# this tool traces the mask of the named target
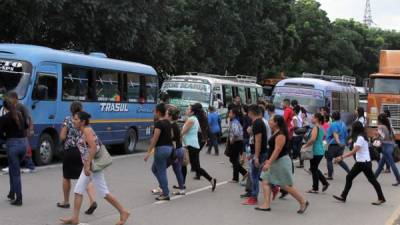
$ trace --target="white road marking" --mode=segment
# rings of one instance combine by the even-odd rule
[[[398,225],[396,224],[395,223],[398,218],[399,218],[400,214],[400,207],[398,207],[389,218],[386,222],[385,225]]]

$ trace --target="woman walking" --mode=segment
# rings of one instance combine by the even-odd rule
[[[215,150],[215,155],[218,156],[219,154],[218,141],[219,135],[221,131],[221,119],[218,113],[214,107],[213,106],[209,106],[208,121],[209,129],[210,127],[208,134],[209,132],[209,144],[207,153],[210,154],[213,146]]]
[[[161,103],[156,106],[155,113],[157,120],[155,124],[153,136],[150,142],[147,153],[144,160],[147,161],[149,158],[154,148],[155,148],[154,155],[154,159],[152,167],[152,171],[156,178],[159,184],[160,190],[152,190],[153,194],[159,194],[161,195],[155,199],[158,201],[170,201],[169,192],[167,174],[168,161],[171,155],[173,148],[171,131],[172,127],[170,122],[166,116],[166,111],[167,109],[165,103]]]
[[[183,172],[183,168],[184,154],[185,154],[184,150],[182,146],[181,132],[178,124],[177,123],[180,113],[179,109],[175,108],[169,108],[167,111],[167,117],[169,121],[170,119],[172,131],[172,139],[177,159],[173,162],[172,163],[173,170],[176,176],[179,185],[174,187],[180,190],[173,192],[173,195],[185,195],[185,182]],[[186,166],[184,171],[186,177]]]
[[[357,115],[356,121],[362,122],[361,123],[365,128],[366,122],[366,121],[364,109],[363,107],[357,107],[356,112],[356,117]]]
[[[378,128],[377,132],[376,137],[377,138],[381,141],[382,155],[383,156],[379,162],[378,168],[375,172],[376,179],[377,178],[378,178],[386,163],[388,163],[396,179],[396,183],[393,184],[393,186],[397,186],[400,185],[400,175],[397,167],[395,163],[393,158],[394,144],[394,135],[389,120],[384,113],[383,113],[378,116]]]
[[[70,218],[61,218],[60,221],[64,224],[79,224],[80,209],[83,201],[83,194],[86,190],[90,182],[93,182],[95,188],[97,193],[111,204],[115,208],[119,211],[120,217],[116,225],[121,225],[125,224],[130,215],[130,214],[109,191],[108,187],[107,187],[103,171],[99,171],[93,172],[91,169],[92,160],[101,147],[100,141],[90,125],[90,114],[83,111],[75,114],[73,118],[74,127],[79,130],[80,134],[77,144],[78,148],[80,151],[84,166],[80,176],[77,182],[74,190],[75,194],[73,216]]]
[[[199,156],[201,148],[203,144],[199,139],[203,135],[200,133],[205,131],[201,131],[201,124],[207,123],[207,119],[203,110],[201,104],[197,103],[196,104],[189,106],[186,113],[188,117],[184,125],[182,130],[183,142],[185,146],[188,150],[189,154],[190,163],[193,169],[196,173],[195,179],[200,179],[200,175],[204,177],[211,183],[213,193],[215,190],[217,181],[208,174],[200,165],[200,160]]]
[[[235,107],[229,111],[229,115],[230,121],[228,131],[228,139],[227,146],[228,144],[230,162],[232,163],[233,167],[233,174],[232,183],[239,183],[239,172],[244,178],[247,174],[247,172],[240,163],[240,156],[244,149],[243,134],[244,133],[243,128],[240,122],[240,117],[241,113],[239,108]]]
[[[333,171],[334,173],[333,164],[333,159],[343,154],[348,134],[346,125],[340,120],[341,116],[340,112],[336,111],[332,115],[333,122],[328,130],[327,136],[327,140],[328,150],[326,154],[327,164],[328,175],[327,180],[333,180]],[[350,170],[346,163],[343,160],[337,163],[348,173]]]
[[[69,203],[71,184],[71,179],[78,179],[83,169],[83,165],[80,152],[77,147],[77,143],[80,137],[79,130],[76,129],[73,124],[73,116],[77,113],[82,111],[83,107],[81,103],[76,101],[71,104],[70,108],[71,116],[66,117],[63,123],[63,126],[60,133],[60,139],[64,144],[63,167],[63,187],[64,201],[60,203],[57,203],[57,207],[64,208],[70,208],[70,203]],[[87,189],[90,205],[89,209],[85,211],[85,214],[93,214],[97,207],[97,203],[95,201],[95,194],[93,184],[90,182]]]
[[[308,141],[303,147],[304,148],[312,146],[313,153],[313,157],[310,161],[310,164],[313,182],[312,189],[307,192],[309,193],[313,193],[317,194],[319,191],[319,180],[323,185],[322,191],[324,192],[329,188],[329,184],[322,173],[319,169],[319,165],[324,155],[323,140],[325,135],[324,130],[321,125],[324,120],[323,116],[319,113],[316,113],[312,119],[312,122],[314,126],[311,132],[311,136]]]
[[[28,144],[27,143],[27,138],[26,129],[28,128],[28,124],[25,121],[21,113],[17,110],[15,106],[9,98],[5,98],[3,102],[3,107],[6,115],[0,117],[0,129],[1,133],[5,135],[6,144],[7,148],[7,156],[9,168],[10,189],[9,193],[7,197],[11,204],[15,206],[22,206],[22,188],[21,179],[20,164],[25,156]]]
[[[268,141],[270,152],[267,159],[264,164],[263,169],[264,173],[262,176],[262,183],[264,199],[264,203],[259,207],[255,208],[256,210],[263,211],[270,211],[271,193],[271,185],[278,185],[295,198],[300,205],[300,209],[296,212],[299,214],[303,214],[309,206],[309,202],[304,199],[293,185],[292,164],[289,155],[288,130],[283,117],[278,115],[276,115],[268,121],[273,133],[272,137]]]
[[[362,171],[368,180],[373,186],[376,192],[378,197],[378,201],[371,203],[374,205],[380,205],[385,203],[385,198],[382,192],[381,186],[376,179],[373,173],[371,160],[369,152],[368,138],[366,134],[365,129],[363,125],[359,120],[353,124],[351,138],[354,143],[354,146],[352,151],[345,154],[336,158],[335,161],[337,163],[341,161],[345,158],[355,155],[356,162],[346,177],[346,182],[344,190],[340,196],[333,196],[337,201],[345,202],[348,194],[352,186],[352,182]]]

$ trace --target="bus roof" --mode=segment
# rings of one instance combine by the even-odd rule
[[[114,59],[92,55],[87,55],[79,53],[60,50],[56,50],[51,48],[40,46],[20,44],[0,44],[0,58],[4,58],[28,61],[35,66],[41,62],[51,62],[60,63],[105,69],[136,73],[152,75],[157,75],[157,74],[154,68],[150,66],[138,63]]]
[[[204,76],[194,75],[196,76],[186,75],[177,75],[170,77],[169,81],[170,80],[172,79],[187,78],[194,79],[205,80],[209,82],[211,84],[219,84],[236,85],[240,85],[249,87],[253,87],[262,88],[262,86],[255,83],[241,82],[234,82],[236,81],[222,79]]]
[[[300,87],[307,88],[311,88],[311,84],[312,85],[314,89],[325,90],[337,91],[341,91],[345,90],[347,91],[351,90],[353,92],[357,92],[357,90],[353,87],[355,86],[344,85],[337,83],[329,81],[319,79],[311,78],[288,78],[290,79],[285,79],[279,82],[276,86],[277,87],[282,87],[286,86],[288,87],[292,86],[287,84],[295,84],[299,85],[299,89]]]

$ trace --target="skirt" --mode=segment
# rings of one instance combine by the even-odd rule
[[[293,185],[292,164],[290,157],[287,155],[278,159],[272,163],[270,169],[264,173],[261,177],[263,181],[267,181],[269,184],[278,185],[282,187],[287,186],[291,186]]]
[[[79,178],[83,168],[83,164],[80,152],[76,147],[74,148],[69,148],[64,150],[63,165],[63,177],[66,179],[77,179]]]

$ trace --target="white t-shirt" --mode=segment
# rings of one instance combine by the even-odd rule
[[[271,138],[272,132],[268,122],[264,117],[263,120],[263,121],[266,127],[267,131],[267,138],[269,141],[270,136]]]
[[[360,117],[359,116],[358,121],[361,122],[364,127],[365,127],[366,123],[365,117]]]
[[[354,144],[354,148],[355,146],[359,146],[360,148],[360,150],[356,152],[356,161],[359,162],[367,162],[371,161],[369,151],[369,146],[367,141],[362,136],[358,136],[357,140]]]

